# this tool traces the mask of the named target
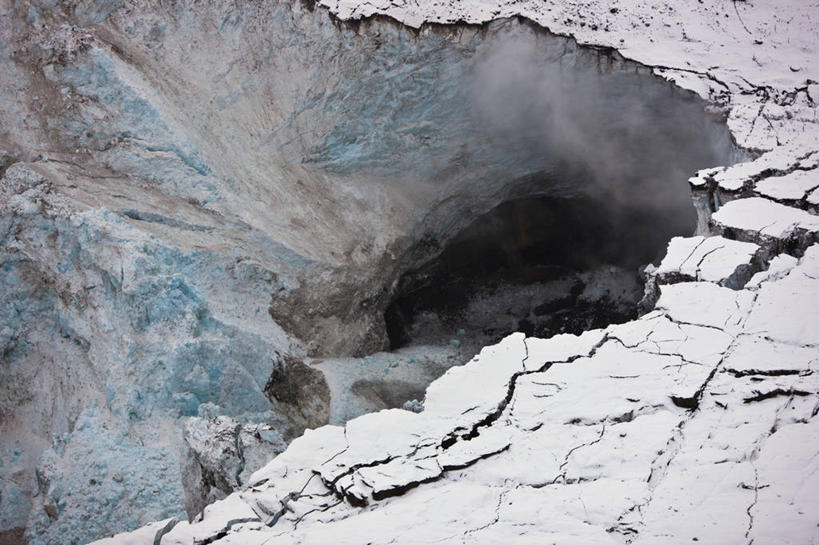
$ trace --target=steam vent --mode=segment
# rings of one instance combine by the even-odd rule
[[[819,3],[812,0],[218,0],[199,2],[140,0],[0,0],[0,545],[667,545],[819,545]]]

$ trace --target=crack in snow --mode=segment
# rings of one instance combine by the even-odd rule
[[[749,537],[753,529],[754,521],[753,509],[756,507],[758,500],[759,482],[758,473],[758,469],[754,466],[754,483],[752,487],[754,493],[752,503],[747,507],[746,512],[749,520],[747,529],[745,533],[745,538],[749,540],[747,545],[753,545],[754,539]],[[742,488],[746,488],[744,484]]]

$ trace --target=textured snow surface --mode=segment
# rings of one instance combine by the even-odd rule
[[[697,236],[674,239],[653,277],[655,310],[636,321],[583,335],[536,339],[515,334],[430,385],[421,414],[394,408],[307,432],[251,477],[237,446],[247,428],[227,419],[191,422],[187,439],[196,471],[225,470],[224,480],[247,486],[210,505],[191,523],[172,517],[98,544],[314,543],[819,543],[819,383],[819,251],[817,240],[819,142],[815,101],[819,93],[819,5],[813,1],[642,0],[545,2],[541,0],[445,0],[434,2],[323,0],[318,4],[345,21],[379,14],[429,33],[423,23],[476,23],[517,15],[588,45],[614,49],[725,112],[736,144],[765,154],[753,161],[689,173],[700,221]],[[314,68],[330,61],[356,67],[380,56],[415,59],[425,81],[451,65],[462,79],[470,68],[440,40],[414,57],[401,47],[402,31],[384,26],[385,47],[325,56],[334,24],[316,17],[301,38],[316,46],[272,66],[263,64],[294,45],[287,32],[265,32],[273,40],[247,45],[228,30],[247,22],[227,7],[219,32],[183,8],[133,20],[113,3],[99,2],[73,10],[77,19],[104,38],[68,26],[46,27],[34,6],[23,23],[42,33],[35,49],[49,61],[32,77],[10,62],[0,64],[2,116],[26,151],[0,149],[2,259],[0,323],[25,326],[0,328],[0,349],[10,370],[6,406],[18,407],[2,455],[2,530],[26,520],[34,543],[63,543],[178,514],[183,503],[176,449],[182,443],[178,417],[227,413],[258,421],[275,415],[263,385],[288,354],[304,355],[304,348],[265,314],[272,294],[289,297],[310,274],[321,278],[346,259],[370,271],[410,221],[410,202],[431,202],[427,194],[398,194],[366,179],[359,185],[338,182],[331,169],[316,177],[294,161],[272,176],[266,168],[278,155],[338,166],[359,149],[333,128],[324,94],[363,96],[359,132],[379,144],[358,158],[357,168],[426,172],[414,148],[397,164],[383,164],[383,151],[438,117],[456,119],[453,87],[397,89],[385,99],[409,104],[408,120],[371,119],[369,88],[382,89],[385,79],[316,81]],[[123,56],[102,23],[111,13],[123,33],[148,38],[140,54],[157,54],[152,70],[140,71],[140,56]],[[320,333],[345,328],[353,346],[373,325],[340,323],[321,298],[304,297]],[[258,24],[300,24],[309,17],[283,9]],[[51,153],[52,142],[36,139],[50,130],[79,148]],[[208,34],[228,36],[213,53],[196,40]],[[463,127],[433,135],[434,145],[446,148]],[[257,63],[293,77],[259,80]],[[0,48],[1,60],[28,54],[18,44]],[[283,128],[270,122],[279,112],[299,111]],[[487,163],[508,170],[519,163],[512,155]],[[62,101],[68,113],[50,115],[44,104]],[[7,43],[24,31],[2,26]],[[486,195],[470,195],[463,206],[485,203]],[[85,170],[74,163],[89,156],[99,161]],[[164,23],[180,15],[166,43]],[[158,88],[177,79],[197,85]],[[41,101],[39,86],[59,94]],[[396,135],[391,122],[402,123],[407,132]]]
[[[396,355],[375,358],[386,372],[377,378],[374,365],[362,380],[349,381],[360,367],[338,359],[372,354],[389,346],[383,315],[399,275],[427,259],[474,219],[511,196],[531,192],[533,176],[540,192],[561,194],[589,181],[585,173],[569,181],[562,163],[577,144],[561,129],[568,123],[609,151],[604,154],[574,154],[578,168],[593,167],[603,186],[662,184],[690,220],[684,180],[693,170],[732,161],[729,128],[703,110],[706,103],[652,75],[651,69],[512,19],[480,27],[440,27],[422,34],[389,20],[344,24],[310,2],[225,0],[195,3],[93,2],[0,2],[0,489],[0,541],[24,531],[31,544],[83,542],[177,515],[220,495],[263,462],[228,440],[247,436],[217,421],[184,438],[186,418],[226,416],[243,425],[270,424],[282,437],[239,444],[273,444],[269,457],[305,429],[423,397],[423,388],[449,366],[472,357],[444,357],[425,376],[409,357],[403,367]],[[533,116],[526,102],[494,99],[497,68],[512,64],[543,116]],[[335,376],[302,364],[305,357],[335,359]],[[669,200],[635,187],[627,199],[646,200],[663,207]],[[479,116],[470,107],[485,90],[490,95]],[[619,128],[624,138],[605,137],[599,126]],[[412,395],[398,400],[387,396],[400,388]],[[557,117],[548,115],[555,95],[560,106]],[[211,433],[213,453],[200,446]],[[656,148],[649,158],[637,141]],[[504,121],[511,104],[514,130]]]
[[[714,214],[713,219],[716,226],[723,229],[731,229],[742,233],[748,237],[764,237],[783,240],[787,239],[801,231],[812,233],[819,231],[819,217],[806,211],[787,206],[759,197],[754,197],[730,202]]]
[[[250,486],[207,508],[198,521],[179,523],[159,540],[162,545],[202,543],[533,543],[816,543],[819,511],[819,374],[819,316],[815,304],[799,304],[798,298],[819,293],[819,245],[813,245],[786,275],[760,282],[757,291],[733,290],[706,281],[663,285],[657,310],[633,322],[575,336],[563,335],[544,340],[513,334],[462,367],[452,368],[428,389],[425,411],[419,414],[396,409],[361,416],[343,427],[327,426],[308,432],[250,479]]]
[[[738,287],[743,283],[740,278],[744,272],[749,270],[756,255],[761,248],[756,244],[731,240],[718,236],[707,237],[697,236],[693,237],[675,237],[670,241],[666,255],[656,271],[657,275],[665,282],[675,279],[698,280],[721,283],[728,282]]]

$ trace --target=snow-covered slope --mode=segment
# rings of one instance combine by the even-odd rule
[[[324,425],[339,412],[337,385],[347,385],[303,364],[305,357],[334,358],[368,355],[388,347],[384,315],[402,272],[424,263],[461,229],[501,201],[533,191],[560,196],[585,185],[608,190],[612,201],[654,206],[664,219],[652,234],[681,234],[693,215],[683,182],[695,170],[733,161],[729,129],[703,110],[703,102],[652,75],[650,69],[514,20],[497,21],[484,27],[437,27],[422,34],[388,19],[346,24],[306,2],[225,0],[205,3],[84,2],[0,2],[0,463],[0,539],[25,532],[32,543],[82,542],[169,516],[223,494],[255,468],[241,468],[242,449],[216,456],[238,474],[215,477],[209,455],[184,440],[185,419],[225,416],[237,422],[200,427],[241,439],[240,425],[272,424],[281,435],[265,441],[273,455],[304,428]],[[415,367],[402,379],[406,393],[421,390],[430,380]],[[509,76],[520,82],[505,90]]]
[[[609,542],[816,543],[817,365],[819,150],[815,97],[819,96],[819,5],[806,1],[522,1],[361,2],[349,1],[294,4],[93,2],[60,5],[1,1],[0,36],[0,234],[0,350],[2,369],[0,532],[25,526],[32,543],[79,542],[181,512],[185,475],[216,485],[194,500],[213,499],[237,484],[250,486],[210,506],[193,524],[172,518],[111,539],[113,543],[252,543]],[[294,361],[308,354],[348,356],[384,348],[381,314],[389,287],[428,233],[443,241],[462,221],[514,193],[516,185],[491,179],[497,172],[522,178],[555,165],[534,160],[504,132],[487,141],[462,106],[483,44],[497,44],[524,25],[483,23],[516,15],[577,41],[541,35],[526,48],[580,73],[579,84],[619,91],[597,95],[580,86],[559,88],[565,96],[603,98],[590,115],[612,124],[650,98],[668,114],[650,138],[687,147],[688,117],[706,144],[722,142],[720,129],[699,120],[697,109],[646,76],[649,71],[697,94],[724,113],[736,144],[764,154],[754,161],[688,173],[699,218],[698,236],[674,240],[648,287],[646,303],[656,309],[635,322],[585,334],[542,340],[514,335],[431,385],[423,413],[389,410],[308,432],[252,478],[246,467],[262,442],[278,453],[286,439],[255,423],[272,420],[278,429],[316,427],[333,411],[325,383]],[[629,154],[617,175],[634,178],[667,155]],[[295,388],[304,405],[280,403],[270,388]],[[244,420],[188,421],[183,443],[180,418],[221,414]],[[198,463],[179,468],[179,447]],[[352,97],[353,115],[338,110],[339,100]],[[614,50],[646,67],[604,53]],[[568,107],[561,121],[584,112]]]
[[[327,426],[308,432],[251,478],[249,487],[207,507],[193,523],[166,521],[153,528],[96,542],[100,544],[139,543],[188,544],[457,543],[813,543],[817,541],[819,422],[818,414],[819,318],[815,297],[819,290],[819,245],[812,245],[802,257],[774,276],[759,272],[750,289],[734,290],[706,281],[662,285],[656,309],[637,321],[575,336],[563,335],[544,340],[514,334],[462,367],[453,368],[428,388],[424,413],[394,409],[362,416],[341,427]]]
[[[169,521],[98,543],[224,544],[325,543],[811,543],[819,542],[819,383],[819,254],[817,209],[819,138],[814,98],[819,94],[819,7],[815,2],[722,1],[516,2],[477,0],[412,3],[340,1],[324,4],[342,20],[383,14],[425,32],[424,23],[481,23],[499,17],[522,16],[583,43],[612,48],[654,68],[655,72],[729,110],[729,125],[739,145],[769,152],[752,162],[693,173],[690,181],[700,217],[698,237],[673,239],[648,288],[655,310],[633,322],[575,336],[534,339],[516,333],[435,381],[427,391],[424,411],[419,414],[395,409],[358,417],[342,427],[327,426],[306,432],[283,453],[251,477],[249,487],[209,506],[193,523]]]

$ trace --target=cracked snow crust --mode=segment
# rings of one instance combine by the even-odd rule
[[[676,543],[818,543],[819,535],[819,224],[817,217],[819,148],[816,114],[819,8],[808,2],[706,2],[677,5],[662,1],[622,1],[615,7],[592,0],[562,3],[471,0],[423,4],[387,1],[322,0],[333,14],[348,21],[382,13],[414,28],[426,23],[481,23],[496,18],[520,15],[583,43],[613,48],[728,111],[730,127],[739,146],[767,152],[752,162],[700,171],[690,181],[701,216],[699,236],[672,239],[665,258],[651,276],[655,309],[636,321],[582,334],[538,339],[515,333],[429,385],[422,413],[392,409],[362,416],[345,424],[309,430],[249,480],[247,487],[209,506],[192,522],[164,521],[96,544],[157,544],[486,543],[637,544]]]

